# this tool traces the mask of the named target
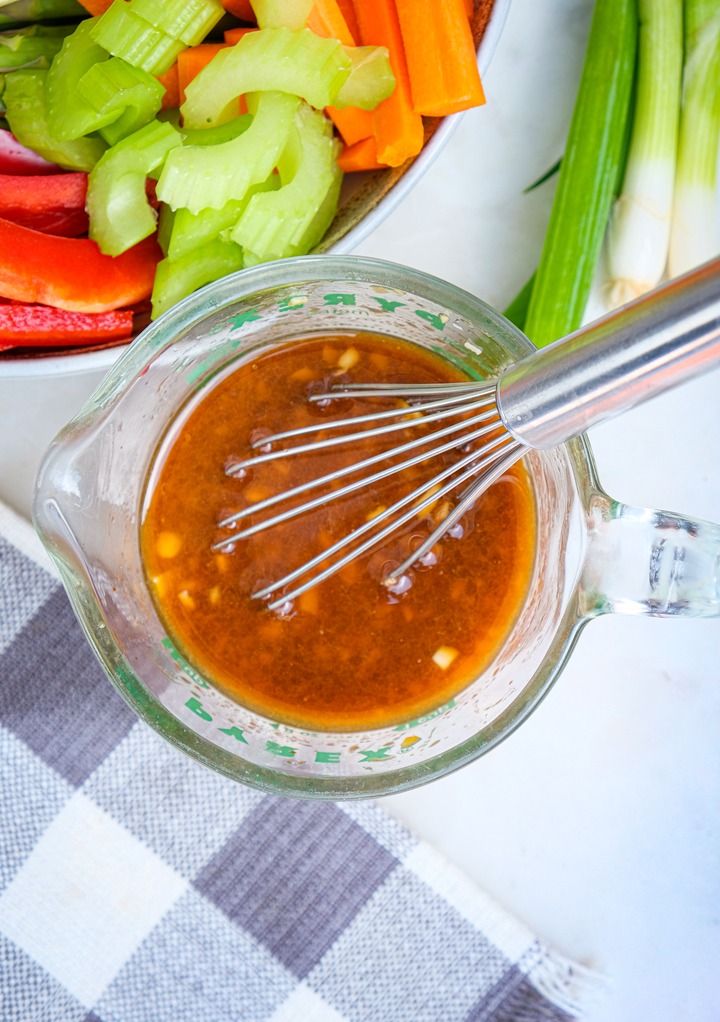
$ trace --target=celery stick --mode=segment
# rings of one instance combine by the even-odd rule
[[[35,67],[47,69],[55,55],[62,47],[63,37],[72,29],[50,26],[33,25],[13,31],[12,33],[0,33],[0,72],[7,72],[23,67]]]
[[[179,52],[186,48],[186,44],[146,21],[131,10],[131,5],[123,0],[116,0],[95,22],[92,32],[95,41],[109,52],[124,59],[130,64],[155,75],[165,73],[175,61]]]
[[[252,122],[252,114],[241,114],[231,120],[213,128],[197,129],[190,129],[183,126],[178,130],[182,132],[185,144],[195,146],[215,145],[232,140],[245,132],[250,126]]]
[[[718,148],[720,139],[720,1],[711,0],[701,3],[686,0],[686,46],[678,153],[668,266],[669,277],[679,276],[715,256],[718,252],[717,213]]]
[[[112,256],[118,255],[154,232],[156,228],[156,215],[148,201],[146,191],[146,178],[161,165],[169,152],[182,144],[181,134],[169,124],[153,121],[119,142],[105,153],[89,174],[86,205],[89,217],[89,236],[96,241],[101,251]]]
[[[87,71],[97,63],[109,59],[108,51],[96,43],[92,34],[98,18],[89,18],[79,24],[63,42],[61,50],[54,58],[48,73],[47,86],[48,120],[54,135],[61,140],[73,140],[87,134],[98,126],[95,113],[84,99],[78,96],[78,84]],[[109,119],[116,117],[116,112]]]
[[[325,196],[303,234],[298,236],[297,242],[287,251],[287,255],[304,255],[312,252],[322,239],[329,227],[337,211],[342,180],[342,175],[338,175]],[[248,267],[267,261],[264,257],[255,252],[244,250],[244,264]]]
[[[605,294],[607,308],[613,309],[625,304],[654,288],[662,278],[667,263],[675,175],[683,50],[683,23],[682,0],[639,0],[638,63],[634,112],[628,156],[621,192],[612,209],[606,247],[608,276]]]
[[[16,0],[4,6],[0,12],[0,27],[70,18],[79,18],[87,16],[87,12],[77,0]]]
[[[220,51],[186,88],[186,99],[181,108],[184,124],[190,128],[208,127],[228,120],[235,114],[237,97],[248,92],[270,91],[287,93],[304,98],[310,105],[320,109],[333,104],[340,89],[350,74],[351,62],[344,47],[336,40],[322,38],[307,29],[292,31],[283,27],[246,33],[236,45]]]
[[[242,198],[228,201],[221,209],[205,209],[195,214],[184,208],[177,209],[173,214],[172,227],[168,235],[165,254],[173,260],[219,237],[223,240],[234,240],[225,234],[233,229],[254,195],[263,192],[273,191],[280,186],[279,174],[271,174],[267,180],[249,188]]]
[[[324,204],[328,194],[338,196],[342,174],[337,165],[339,144],[333,135],[332,124],[321,111],[315,111],[303,103],[297,112],[293,129],[278,164],[281,186],[278,191],[253,196],[230,236],[257,260],[262,261],[306,253],[318,241],[331,221],[335,211],[330,203]],[[317,214],[322,207],[326,223],[318,223]]]
[[[33,69],[16,71],[7,76],[3,100],[7,109],[7,119],[13,133],[22,144],[32,149],[47,160],[68,169],[88,171],[95,165],[107,148],[106,144],[96,136],[89,136],[70,141],[58,139],[50,129],[47,112],[47,93],[46,82],[49,71]]]
[[[245,198],[228,201],[221,209],[204,209],[197,213],[192,213],[186,208],[179,208],[173,212],[173,224],[168,238],[166,254],[169,259],[177,259],[218,238],[222,240],[232,240],[221,237],[221,233],[234,226],[249,200],[249,193]]]
[[[253,0],[252,6],[258,25],[261,29],[267,28],[284,27],[296,30],[304,27],[313,4],[314,0]]]
[[[95,42],[93,32],[100,19],[92,18],[81,23],[64,42],[60,52],[53,61],[48,76],[48,97],[50,124],[57,137],[71,140],[99,130],[110,145],[150,121],[161,107],[164,88],[154,76],[116,57],[110,57],[107,51]]]
[[[96,64],[83,75],[77,86],[77,94],[95,113],[95,119],[90,118],[89,122],[111,146],[154,119],[162,104],[164,88],[157,78],[139,68],[135,68],[119,57],[112,57],[107,60]]]
[[[257,95],[256,111],[249,129],[234,140],[213,146],[184,146],[169,154],[158,182],[157,196],[174,209],[183,206],[195,214],[206,208],[219,209],[232,199],[241,198],[250,186],[265,180],[274,168],[292,128],[295,114],[300,103],[298,98],[278,92],[262,92]],[[254,105],[252,95],[247,102]]]
[[[352,106],[371,111],[381,102],[390,96],[395,87],[395,80],[390,63],[388,50],[381,46],[363,46],[361,47],[345,47],[351,62],[351,71],[346,81],[340,89],[333,105],[337,108]]]
[[[156,319],[182,299],[204,285],[243,268],[243,256],[242,249],[232,242],[216,240],[175,259],[164,258],[157,265],[152,296],[152,318]]]
[[[164,255],[168,254],[169,243],[175,219],[176,213],[165,204],[161,204],[158,212],[157,233],[157,241]]]
[[[605,0],[595,5],[582,74],[545,239],[525,325],[526,334],[538,347],[552,342],[576,329],[581,323],[601,249],[624,145],[625,128],[629,109],[637,42],[637,9],[634,0]]]
[[[221,19],[224,15],[224,9],[219,0],[130,0],[129,9],[136,15],[155,27],[162,30],[165,34],[190,46],[200,43]]]

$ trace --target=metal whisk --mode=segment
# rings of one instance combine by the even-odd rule
[[[389,587],[401,586],[405,573],[451,530],[484,491],[529,450],[550,448],[696,375],[720,361],[720,262],[719,258],[508,367],[497,380],[424,385],[362,384],[339,385],[309,399],[316,401],[378,397],[401,398],[403,406],[265,436],[254,445],[273,449],[233,464],[226,470],[232,475],[266,461],[302,455],[431,423],[439,425],[432,431],[270,497],[225,518],[219,526],[233,530],[214,545],[217,550],[381,480],[405,469],[459,450],[460,458],[306,563],[254,594],[259,599],[272,598],[269,608],[280,607],[379,544],[439,499],[459,489],[455,506],[418,547],[384,581]],[[242,529],[242,519],[280,506],[316,489],[319,494]],[[314,441],[307,438],[319,431],[339,434]]]

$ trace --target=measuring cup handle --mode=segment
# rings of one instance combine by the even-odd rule
[[[691,519],[665,511],[629,506],[598,493],[588,508],[589,546],[581,583],[581,611],[586,618],[606,613],[644,614],[661,617],[720,617],[720,525]]]

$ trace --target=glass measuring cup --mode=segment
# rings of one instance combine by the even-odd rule
[[[403,267],[365,258],[316,256],[263,265],[218,281],[182,302],[145,331],[109,373],[93,397],[53,443],[40,468],[34,504],[34,524],[55,561],[86,635],[116,688],[137,713],[177,747],[224,774],[264,790],[302,797],[343,799],[391,793],[424,783],[459,767],[492,748],[527,717],[560,673],[584,624],[603,613],[720,616],[720,527],[661,511],[630,507],[608,497],[601,489],[586,438],[527,456],[537,508],[537,543],[533,579],[516,620],[490,665],[462,693],[422,718],[362,732],[312,732],[264,717],[227,698],[182,654],[159,620],[143,576],[139,539],[145,485],[157,451],[182,408],[236,363],[262,348],[315,334],[364,331],[400,337],[429,348],[478,377],[492,377],[533,349],[525,337],[485,303],[447,283]]]

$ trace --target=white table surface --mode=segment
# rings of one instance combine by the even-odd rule
[[[467,874],[562,953],[603,970],[609,982],[586,1018],[593,1022],[718,1022],[720,1005],[720,621],[609,617],[591,623],[556,688],[519,732],[486,757],[440,782],[385,800],[384,806],[462,867]],[[552,183],[523,196],[523,188],[548,168],[561,153],[579,75],[592,5],[590,0],[516,0],[485,81],[488,106],[465,115],[448,146],[411,195],[357,251],[411,265],[450,280],[502,309],[536,265],[552,196]],[[633,503],[667,508],[720,522],[720,375],[717,371],[594,431],[591,436],[604,485],[612,495]],[[93,391],[101,373],[39,380],[0,380],[0,498],[27,515],[36,467],[47,442]]]

